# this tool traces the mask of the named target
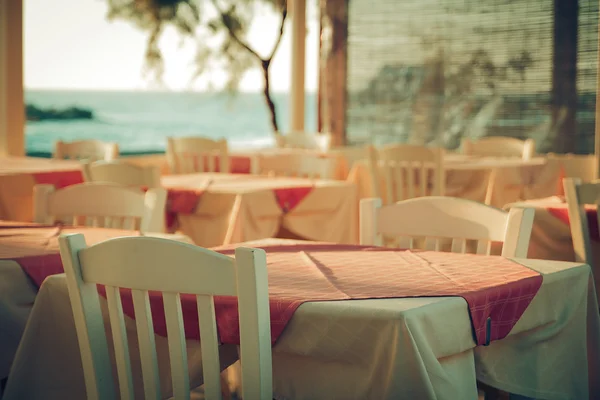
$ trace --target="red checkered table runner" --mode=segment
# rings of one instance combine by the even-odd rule
[[[38,172],[32,174],[36,184],[50,184],[57,188],[61,188],[85,182],[81,171],[70,171],[56,171]]]
[[[503,257],[431,252],[417,252],[383,248],[305,242],[300,244],[261,246],[267,251],[272,341],[276,341],[299,306],[304,302],[380,298],[459,296],[467,300],[477,344],[482,344],[505,337],[519,319],[542,284],[542,275]],[[138,234],[134,232],[93,228],[12,228],[0,230],[0,258],[16,260],[38,287],[48,275],[63,272],[58,252],[57,237],[62,232],[82,232],[89,245],[113,237]],[[218,296],[215,301],[218,328],[223,343],[239,343],[237,298]],[[182,295],[182,304],[187,338],[198,340],[199,336],[195,297],[190,295]],[[166,335],[162,297],[159,293],[151,293],[150,298],[156,334]],[[134,318],[131,297],[127,290],[122,290],[124,313]],[[225,254],[232,255],[234,246],[216,249]]]

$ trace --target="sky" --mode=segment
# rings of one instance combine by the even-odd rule
[[[109,22],[105,17],[107,8],[105,0],[24,0],[24,79],[26,89],[125,90],[145,90],[154,87],[142,77],[147,33],[138,30],[132,25],[123,21]],[[164,83],[167,89],[176,91],[191,90],[207,90],[209,78],[204,77],[190,85],[194,70],[192,62],[196,50],[192,40],[183,40],[172,28],[164,32],[160,45],[165,61]],[[316,1],[307,0],[306,74],[305,81],[307,91],[316,91],[318,77],[318,48],[319,32]],[[288,91],[290,86],[291,58],[290,21],[288,21],[284,36],[271,67],[271,84],[274,91]],[[249,42],[264,54],[268,52],[279,23],[277,16],[262,14],[256,18],[249,34]],[[247,72],[240,85],[241,91],[259,91],[262,87],[262,73],[258,69]],[[224,83],[224,74],[217,71],[209,77],[217,87]]]

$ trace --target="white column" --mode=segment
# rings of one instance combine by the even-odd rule
[[[306,0],[291,0],[292,32],[292,41],[291,46],[292,50],[291,73],[290,104],[290,117],[291,115],[290,127],[291,131],[304,131],[305,107],[305,52],[306,30]]]
[[[24,152],[24,132],[25,124],[23,78],[23,0],[0,0],[0,155],[7,155],[22,156]]]

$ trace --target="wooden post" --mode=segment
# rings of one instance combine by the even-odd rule
[[[291,131],[304,131],[305,113],[305,53],[306,31],[306,0],[291,0],[292,29],[292,46],[291,82],[290,95],[290,117],[291,115],[290,127]]]
[[[576,151],[577,126],[576,114],[577,110],[577,58],[578,26],[579,0],[554,0],[553,58],[552,79],[552,120],[553,124],[559,123],[552,150],[557,153],[572,153]],[[565,117],[561,118],[561,109],[565,110]]]
[[[600,180],[600,104],[598,100],[600,99],[600,15],[598,23],[599,27],[598,34],[598,51],[597,58],[598,62],[597,67],[597,75],[596,96],[595,119],[595,152],[594,152],[596,167],[595,169],[596,173],[595,178]]]
[[[329,51],[320,56],[325,58],[321,63],[319,85],[319,122],[320,130],[329,130],[332,136],[332,146],[342,146],[347,144],[346,130],[347,84],[347,48],[348,26],[348,0],[321,0],[320,4],[321,20],[321,31],[323,35],[323,28],[328,25],[331,30],[330,43],[324,44],[322,34],[321,46],[327,46]]]
[[[24,133],[25,123],[23,77],[23,0],[0,0],[0,156],[12,155],[21,157],[24,153]]]

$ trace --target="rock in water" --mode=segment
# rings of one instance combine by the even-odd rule
[[[52,108],[44,109],[28,104],[25,108],[27,120],[30,121],[59,120],[78,120],[83,119],[87,120],[94,119],[93,111],[76,107],[71,107],[61,110]]]

